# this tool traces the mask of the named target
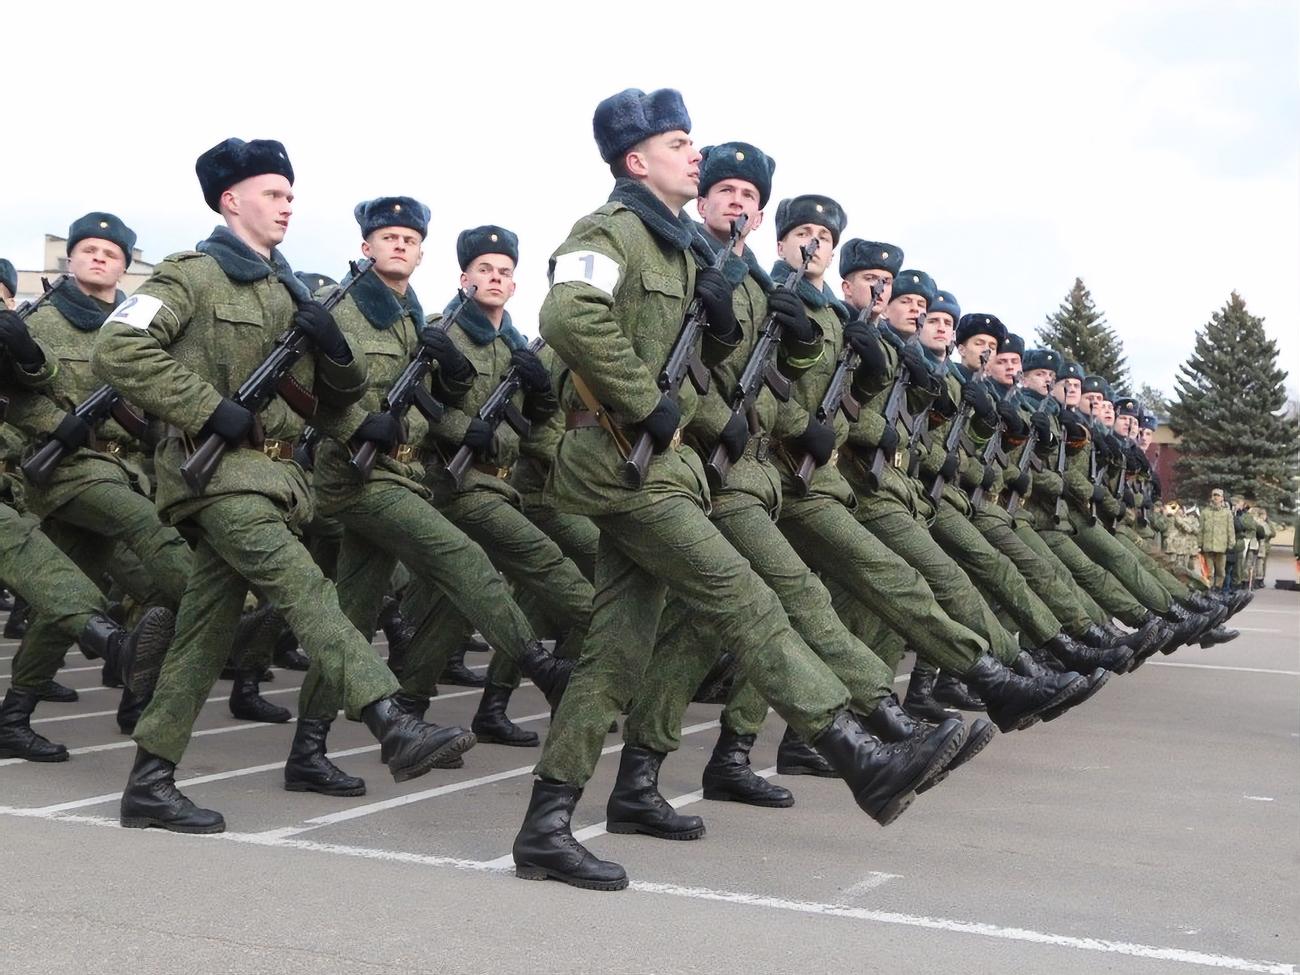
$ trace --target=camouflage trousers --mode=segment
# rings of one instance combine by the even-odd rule
[[[536,772],[542,777],[583,787],[596,767],[609,725],[639,692],[649,665],[666,599],[670,591],[737,655],[741,672],[805,740],[815,738],[849,702],[848,690],[792,629],[779,600],[692,498],[670,494],[630,512],[595,516],[592,520],[601,532],[596,563],[596,592],[588,639],[558,708]]]
[[[280,610],[308,653],[319,678],[338,688],[349,719],[359,719],[362,708],[399,690],[398,683],[364,637],[340,609],[336,590],[289,527],[290,514],[262,494],[224,496],[193,514],[188,521],[199,533],[192,568],[180,605],[175,639],[166,657],[152,701],[141,716],[133,737],[144,750],[179,764],[200,711],[228,655],[231,639],[250,588],[262,594]]]
[[[1072,509],[1070,513],[1070,522],[1075,531],[1074,538],[1080,549],[1095,562],[1103,566],[1147,609],[1163,615],[1170,610],[1171,594],[1142,565],[1136,555],[1097,522]]]
[[[848,688],[854,711],[868,716],[892,690],[893,671],[845,627],[834,611],[828,591],[796,553],[760,500],[752,495],[735,492],[714,499],[713,524],[778,597],[793,629]],[[679,746],[682,717],[694,693],[725,646],[689,608],[684,600],[670,595],[662,620],[659,636],[646,676],[625,724],[625,740],[629,744],[665,753]],[[746,680],[738,683],[722,715],[722,725],[739,734],[757,734],[767,713],[768,703]]]

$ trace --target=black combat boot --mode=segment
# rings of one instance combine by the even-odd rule
[[[512,688],[489,683],[485,688],[472,722],[471,727],[479,743],[489,743],[520,747],[537,747],[540,742],[538,734],[520,728],[511,721],[505,712],[512,693]]]
[[[738,666],[738,662],[734,655],[727,651],[722,651],[692,696],[692,703],[711,704],[724,704],[729,700]]]
[[[266,723],[286,723],[293,716],[289,710],[265,700],[259,693],[258,674],[254,671],[240,669],[235,675],[229,701],[230,712],[236,719]]]
[[[15,599],[13,593],[5,586],[0,586],[0,611],[9,611],[13,609],[15,604]]]
[[[885,743],[897,743],[913,739],[924,740],[934,733],[950,733],[950,722],[956,722],[956,727],[962,730],[964,739],[952,761],[917,788],[917,794],[923,793],[943,781],[952,770],[969,761],[982,751],[998,732],[992,723],[984,718],[975,719],[967,730],[963,727],[960,718],[950,718],[938,726],[916,719],[900,705],[896,696],[892,694],[884,698],[864,723],[869,731]]]
[[[1013,665],[1013,670],[1022,677],[1034,680],[1052,680],[1074,671],[1042,647],[1027,651],[1021,651]],[[1041,720],[1045,722],[1053,720],[1069,710],[1080,705],[1097,693],[1109,680],[1110,672],[1101,667],[1096,667],[1083,675],[1088,683],[1085,690],[1060,706],[1048,709],[1040,714]]]
[[[730,801],[763,807],[784,808],[794,805],[794,796],[790,791],[771,782],[753,772],[749,756],[756,739],[755,735],[741,735],[730,730],[724,724],[721,728],[718,740],[702,775],[703,798],[718,801]]]
[[[934,682],[933,699],[941,705],[965,711],[983,712],[987,709],[985,703],[976,695],[955,675],[947,671],[940,670],[938,677]]]
[[[345,773],[330,761],[326,753],[326,742],[331,720],[299,718],[289,757],[285,765],[284,778],[286,790],[297,792],[311,791],[330,796],[347,797],[365,795],[366,787],[363,779]]]
[[[1049,674],[1039,678],[1026,678],[1015,673],[989,654],[982,655],[964,676],[966,680],[988,703],[989,716],[1003,733],[1027,728],[1038,721],[1045,712],[1059,714],[1068,703],[1088,689],[1088,681],[1077,673]]]
[[[273,654],[273,660],[276,665],[287,670],[303,672],[310,668],[310,660],[299,647],[297,637],[284,619],[276,613],[279,632],[275,639]]]
[[[392,699],[400,708],[420,721],[424,721],[431,702],[430,697],[410,693],[404,690],[400,690],[393,695]],[[442,758],[436,761],[432,767],[440,769],[456,769],[464,767],[464,760],[461,754],[457,753]],[[378,757],[382,763],[382,752]]]
[[[803,741],[788,725],[778,748],[776,772],[785,775],[808,775],[820,777],[834,778],[837,774],[834,768],[811,746]]]
[[[387,663],[390,670],[400,679],[404,668],[405,658],[414,634],[414,629],[405,619],[400,611],[400,601],[390,596],[385,596],[379,616],[379,624],[385,635],[388,647]]]
[[[1125,634],[1114,636],[1110,635],[1098,624],[1093,623],[1080,633],[1075,635],[1076,640],[1088,646],[1098,649],[1109,649],[1124,642]]]
[[[889,825],[910,806],[915,797],[917,788],[937,775],[954,757],[961,744],[962,736],[938,733],[887,744],[870,734],[857,716],[846,710],[838,713],[830,725],[813,740],[813,745],[850,788],[859,807],[882,826]]]
[[[468,668],[464,662],[466,648],[463,644],[449,656],[438,679],[438,683],[472,687],[485,687],[486,679]]]
[[[3,636],[7,639],[21,639],[25,634],[27,630],[30,606],[20,595],[15,598],[15,604],[10,612],[3,629]]]
[[[608,832],[622,834],[638,833],[669,840],[695,840],[705,835],[705,825],[701,817],[679,815],[660,793],[658,787],[658,774],[665,755],[652,750],[624,745],[617,778],[606,807]]]
[[[120,825],[126,828],[141,828],[156,827],[176,832],[204,834],[224,832],[225,826],[224,817],[217,811],[199,808],[177,789],[174,781],[175,765],[138,747],[136,758],[121,800],[120,811]]]
[[[1239,637],[1241,632],[1221,625],[1202,635],[1199,644],[1202,649],[1229,642]]]
[[[1087,646],[1061,632],[1047,642],[1043,648],[1070,670],[1080,673],[1087,673],[1099,667],[1114,673],[1123,673],[1127,671],[1134,653],[1133,649],[1125,646],[1120,646],[1107,649],[1100,649]]]
[[[525,819],[512,845],[517,877],[530,880],[556,880],[584,889],[613,891],[625,889],[629,883],[626,873],[618,863],[597,859],[573,837],[571,830],[572,815],[582,791],[576,787],[543,779],[536,779]]]
[[[574,666],[574,661],[567,659],[557,658],[545,650],[540,641],[532,640],[525,643],[518,664],[523,673],[540,689],[553,709],[557,706],[566,687]]]
[[[39,700],[54,703],[73,703],[79,700],[79,693],[74,689],[52,679],[45,682],[35,693]]]
[[[50,763],[67,761],[70,755],[64,745],[50,742],[30,727],[30,718],[39,700],[35,693],[11,687],[6,693],[0,708],[0,758],[18,758],[30,761]]]
[[[150,700],[150,696],[137,695],[132,692],[129,687],[124,687],[121,694],[116,714],[116,721],[122,734],[127,735],[133,734],[138,721]]]
[[[381,759],[388,767],[395,781],[402,782],[423,775],[443,762],[461,755],[476,743],[473,733],[456,726],[443,727],[422,721],[409,713],[395,697],[387,697],[372,703],[362,710],[361,717],[373,735],[381,744]]]
[[[913,669],[909,678],[908,686],[902,705],[915,718],[937,724],[956,716],[956,711],[939,703],[934,696],[937,679],[937,671],[925,664],[919,662]]]
[[[174,637],[175,615],[165,607],[152,607],[144,613],[134,629],[129,632],[106,615],[97,614],[89,618],[78,639],[78,646],[88,659],[104,659],[104,671],[116,679],[110,686],[123,686],[147,702],[157,681],[165,655]]]

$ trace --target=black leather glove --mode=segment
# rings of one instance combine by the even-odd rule
[[[900,441],[898,434],[895,428],[891,425],[885,427],[879,439],[878,445],[879,449],[883,451],[886,456],[892,458],[892,455],[897,451]]]
[[[372,442],[384,452],[391,450],[402,438],[401,422],[389,412],[373,412],[368,414],[359,426],[354,436],[356,440]]]
[[[1091,500],[1098,503],[1102,502],[1107,497],[1108,491],[1103,485],[1097,484],[1093,486],[1091,494]]]
[[[1123,506],[1130,507],[1135,506],[1136,501],[1134,493],[1130,488],[1126,487],[1121,498]]]
[[[884,374],[887,364],[878,330],[865,322],[855,319],[844,326],[844,339],[861,359],[859,369],[871,377],[879,377]]]
[[[921,348],[916,345],[906,344],[900,352],[900,358],[912,384],[924,388],[931,388],[936,378]]]
[[[1045,411],[1036,411],[1031,415],[1030,424],[1036,432],[1039,444],[1045,444],[1051,441],[1052,437],[1052,427],[1050,415]]]
[[[1088,434],[1087,427],[1076,419],[1068,415],[1063,417],[1063,423],[1068,440],[1082,440],[1087,438]]]
[[[1032,482],[1031,474],[1027,471],[1023,471],[1018,473],[1011,483],[1011,487],[1018,495],[1023,496],[1029,492]]]
[[[419,338],[421,345],[438,364],[441,372],[449,379],[455,381],[465,381],[473,377],[476,371],[467,357],[457,348],[449,335],[438,327],[422,327],[420,331]]]
[[[768,309],[783,328],[786,334],[799,343],[808,344],[816,339],[816,329],[808,316],[803,302],[795,292],[782,286],[777,286],[768,296]]]
[[[990,491],[994,486],[998,477],[998,473],[995,467],[990,465],[985,468],[980,487],[986,492]]]
[[[1007,432],[1016,437],[1026,437],[1029,431],[1029,426],[1017,404],[1010,400],[1000,400],[996,407],[996,411]]]
[[[678,429],[681,419],[680,409],[672,399],[664,394],[654,409],[638,424],[652,439],[655,453],[661,453],[669,447]]]
[[[0,344],[7,348],[13,359],[29,373],[39,368],[45,361],[44,355],[32,337],[24,319],[15,312],[5,309],[0,311]]]
[[[223,398],[206,422],[200,432],[200,437],[209,434],[216,434],[233,447],[243,444],[248,438],[255,420],[255,414],[227,398]]]
[[[1118,509],[1114,517],[1117,522],[1123,520],[1127,512],[1128,508],[1124,503],[1120,502]]]
[[[828,462],[835,447],[835,432],[833,426],[823,424],[810,416],[807,427],[803,432],[792,439],[792,443],[802,452],[812,457],[818,466],[824,465]]]
[[[719,441],[723,446],[730,461],[734,463],[742,456],[750,438],[749,422],[744,414],[732,414],[720,434]]]
[[[76,450],[89,442],[92,432],[91,427],[74,413],[68,412],[52,433],[52,437],[61,443],[70,451]]]
[[[352,353],[341,331],[329,311],[319,302],[310,301],[300,303],[293,317],[293,324],[307,334],[316,348],[334,362],[344,364],[352,362]]]
[[[537,393],[548,391],[551,387],[551,377],[545,366],[537,355],[527,349],[516,349],[511,352],[510,360],[512,366],[517,370],[524,392]]]
[[[491,445],[493,432],[490,424],[478,417],[474,417],[470,420],[462,439],[462,445],[469,447],[477,455],[485,455]]]
[[[972,410],[976,416],[990,426],[996,425],[997,417],[994,400],[983,382],[972,379],[963,384],[961,396],[961,402]]]
[[[951,482],[956,475],[960,466],[960,456],[955,452],[947,454],[938,474],[947,482]]]
[[[721,341],[729,343],[736,341],[740,332],[740,326],[735,316],[732,301],[733,286],[717,268],[708,267],[701,270],[696,277],[694,294],[701,301],[706,313],[705,329],[712,335]]]

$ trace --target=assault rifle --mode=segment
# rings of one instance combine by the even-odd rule
[[[912,383],[905,362],[900,358],[898,372],[892,389],[884,410],[884,421],[886,430],[895,427],[897,423],[901,422],[910,435],[915,427],[915,419],[908,411],[906,400],[907,393]],[[869,470],[869,483],[874,489],[879,487],[884,468],[889,461],[882,447],[877,446]],[[907,340],[905,346],[919,346],[922,321],[917,321],[915,330]]]
[[[52,285],[46,277],[41,277],[42,294],[35,299],[27,299],[13,311],[25,320],[45,302],[68,278],[68,274],[61,274]],[[4,420],[9,404],[8,397],[0,396],[0,423]]]
[[[970,420],[973,414],[973,409],[963,403],[949,429],[944,445],[945,457],[954,455],[959,448]],[[930,488],[929,497],[932,503],[937,505],[942,497],[946,479],[941,470],[936,476]],[[992,350],[986,349],[980,355],[980,366],[967,382],[983,382]]]
[[[494,433],[503,421],[508,425],[522,438],[528,437],[531,431],[531,424],[513,404],[512,398],[522,385],[518,367],[512,366],[507,370],[498,386],[478,410],[478,417],[489,425]],[[473,449],[462,444],[444,469],[452,479],[457,489],[461,487],[465,473],[473,459]],[[545,346],[545,340],[538,337],[528,346],[528,350],[535,355]]]
[[[1029,435],[1024,445],[1017,469],[1018,477],[1025,474],[1031,469],[1038,471],[1042,469],[1042,462],[1037,456],[1036,450],[1038,438],[1037,430],[1031,423]],[[1020,492],[1013,488],[1006,507],[1007,512],[1014,516],[1020,508],[1023,498]],[[1049,393],[1044,395],[1033,412],[1034,416],[1046,411],[1047,405],[1051,397]],[[1062,435],[1062,446],[1065,439]]]
[[[986,468],[995,461],[1004,467],[1008,461],[1008,457],[1002,443],[1002,428],[1000,423],[998,429],[988,442],[981,456],[981,463]],[[1011,383],[999,399],[999,402],[1006,402],[1020,390],[1020,374],[1016,373],[1012,378]],[[970,496],[973,505],[982,504],[986,494],[983,484],[979,484]]]
[[[424,386],[425,380],[432,368],[435,359],[425,346],[421,345],[415,355],[387,392],[381,404],[381,410],[402,422],[413,405],[431,422],[438,420],[445,413],[445,408]],[[378,447],[374,442],[366,441],[357,448],[350,459],[350,466],[365,480],[371,476],[378,453]],[[460,294],[459,302],[433,327],[445,333],[456,322],[476,293],[478,286],[471,286]]]
[[[310,347],[310,338],[301,328],[291,325],[276,341],[271,353],[244,381],[231,399],[238,405],[255,414],[266,408],[278,393],[299,416],[310,418],[315,412],[317,398],[290,375],[290,371]],[[190,491],[197,496],[205,489],[230,445],[219,434],[211,433],[195,450],[180,467],[180,473]],[[350,262],[351,280],[329,295],[322,304],[327,311],[337,306],[360,279],[370,272],[374,262],[367,260]]]
[[[73,409],[73,413],[92,430],[96,429],[111,416],[133,437],[138,438],[145,436],[148,430],[148,423],[144,417],[134,411],[117,390],[106,384],[98,388]],[[21,463],[20,468],[25,478],[41,488],[48,484],[56,467],[71,451],[65,444],[51,436],[31,456]]]
[[[774,313],[769,312],[732,397],[730,417],[748,417],[764,387],[770,388],[774,396],[782,402],[788,401],[791,393],[791,381],[779,372],[774,359],[784,330]],[[718,490],[723,486],[733,464],[724,445],[720,443],[715,446],[706,464],[706,475],[712,490]],[[800,248],[802,260],[800,266],[789,273],[781,286],[789,290],[794,289],[806,274],[809,263],[816,253],[820,243],[816,238]]]
[[[664,366],[657,378],[657,385],[661,392],[675,400],[683,382],[689,377],[693,386],[700,395],[707,393],[709,386],[709,373],[700,357],[699,338],[706,317],[702,301],[694,297],[688,306],[681,329]],[[653,453],[653,440],[648,432],[643,431],[637,437],[623,465],[623,476],[630,486],[638,488],[642,485]],[[731,223],[729,239],[725,247],[719,249],[711,266],[721,271],[748,223],[748,216],[743,214]]]
[[[814,414],[819,423],[833,425],[836,416],[842,411],[851,423],[858,419],[861,406],[852,394],[851,387],[852,378],[860,364],[860,357],[846,341],[827,389]],[[796,492],[799,496],[806,496],[811,488],[811,480],[818,466],[812,455],[805,454],[795,472]],[[860,311],[858,320],[862,322],[872,322],[871,310],[882,295],[885,281],[875,281],[871,287],[871,297],[865,308]]]

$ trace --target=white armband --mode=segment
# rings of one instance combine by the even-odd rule
[[[165,306],[160,299],[149,295],[140,294],[129,297],[112,312],[105,323],[120,322],[136,329],[147,330],[158,312]]]
[[[571,282],[582,282],[590,285],[612,297],[621,275],[622,269],[618,263],[604,254],[592,251],[576,251],[557,256],[554,260],[554,267],[552,273],[552,285]]]

